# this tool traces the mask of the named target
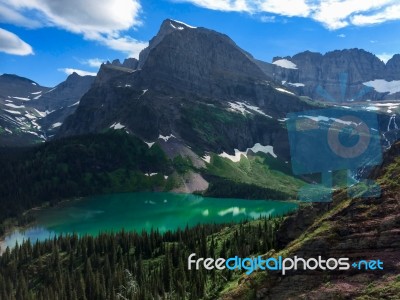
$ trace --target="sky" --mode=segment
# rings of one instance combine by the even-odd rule
[[[80,75],[95,74],[103,61],[136,57],[157,32],[163,20],[168,18],[181,21],[194,26],[209,28],[228,35],[241,47],[257,58],[269,62],[276,56],[290,56],[306,50],[324,53],[338,49],[361,48],[373,53],[386,62],[394,53],[400,53],[400,0],[221,0],[26,0],[0,0],[0,74],[9,73],[29,78],[44,86],[52,87],[65,80],[68,75],[75,71]]]

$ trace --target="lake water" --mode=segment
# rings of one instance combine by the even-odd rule
[[[122,229],[139,231],[144,230],[157,229],[162,232],[187,226],[194,226],[200,223],[212,223],[237,222],[246,219],[252,219],[261,216],[280,216],[297,209],[297,204],[290,202],[255,200],[207,198],[200,196],[188,194],[157,193],[128,193],[97,196],[74,201],[65,202],[56,207],[32,211],[36,218],[35,224],[23,231],[17,230],[5,237],[2,245],[3,251],[6,246],[13,247],[16,241],[20,242],[29,238],[33,241],[46,239],[57,235],[71,233],[96,235],[100,232],[109,231],[118,231]]]

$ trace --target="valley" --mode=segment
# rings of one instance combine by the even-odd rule
[[[319,53],[307,51],[291,56],[275,57],[270,63],[259,60],[241,48],[228,36],[211,29],[196,27],[171,19],[165,19],[156,34],[136,58],[101,63],[96,76],[72,74],[63,82],[51,88],[17,75],[6,74],[0,75],[0,231],[1,235],[0,280],[0,298],[5,300],[24,299],[318,299],[327,293],[331,299],[394,299],[399,293],[399,171],[400,57],[397,53],[385,63],[372,53],[356,48]],[[294,255],[335,257],[347,255],[354,259],[384,258],[387,273],[325,272],[320,271],[291,273],[286,277],[274,272],[258,271],[246,276],[243,271],[220,270],[192,272],[186,268],[187,256],[193,252],[214,258],[238,256],[289,257]],[[327,177],[332,198],[326,203],[303,201],[300,193],[309,186],[319,188]],[[359,155],[343,156],[332,144],[332,137],[353,147],[361,140],[364,151]],[[374,179],[382,191],[381,195],[363,199],[362,182]],[[333,165],[330,170],[312,168],[312,172],[297,171],[305,161],[314,166],[315,161]],[[365,122],[374,126],[361,133],[353,131]],[[309,134],[305,144],[293,132]],[[315,131],[320,129],[326,135],[319,141]],[[336,170],[337,160],[345,167]],[[362,164],[354,163],[361,156]]]

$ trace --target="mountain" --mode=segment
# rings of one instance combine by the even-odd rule
[[[40,120],[38,122],[44,131],[51,136],[60,125],[64,122],[65,118],[73,113],[76,109],[82,96],[89,90],[94,81],[95,77],[91,76],[81,76],[76,73],[73,73],[67,77],[67,79],[43,95],[39,98],[32,101],[32,106],[39,110],[45,111],[49,111],[48,115]]]
[[[400,252],[400,187],[397,175],[399,168],[400,143],[396,143],[385,155],[382,165],[376,168],[370,176],[380,184],[383,192],[380,197],[367,199],[358,197],[349,199],[345,190],[337,192],[332,204],[321,204],[307,205],[295,214],[284,221],[277,234],[277,249],[264,255],[276,257],[280,255],[292,258],[296,255],[305,259],[322,257],[322,259],[348,257],[351,262],[363,260],[382,260],[384,271],[371,271],[359,270],[352,267],[347,271],[330,271],[314,270],[303,271],[300,267],[297,271],[290,271],[284,276],[277,272],[258,272],[249,276],[243,276],[234,287],[221,298],[226,299],[397,299],[400,292],[399,276],[400,270],[398,259]]]
[[[309,108],[311,105],[272,81],[245,51],[241,49],[227,36],[205,28],[195,28],[177,21],[165,20],[162,24],[158,34],[150,41],[149,47],[141,52],[137,70],[113,65],[103,65],[92,88],[82,99],[75,113],[68,118],[60,129],[58,137],[96,132],[100,132],[111,127],[123,128],[146,142],[160,142],[168,152],[193,151],[200,154],[207,152],[221,153],[225,152],[233,154],[235,149],[244,150],[257,144],[276,146],[279,152],[281,141],[287,139],[281,119],[290,111],[297,111]]]
[[[4,187],[8,205],[5,211],[16,211],[15,204],[23,201],[25,210],[33,203],[41,203],[49,195],[56,195],[56,201],[71,197],[87,196],[93,193],[154,190],[193,193],[202,192],[209,196],[275,199],[293,199],[304,182],[292,174],[289,162],[289,145],[285,122],[287,112],[311,109],[314,104],[297,96],[270,79],[248,53],[241,49],[227,36],[204,28],[197,28],[172,20],[164,20],[159,32],[142,53],[139,60],[129,59],[122,63],[117,60],[103,64],[90,86],[90,81],[73,74],[63,83],[33,100],[32,105],[47,111],[37,123],[48,135],[57,131],[55,138],[43,145],[26,150],[24,155],[7,159],[8,169],[0,175],[4,178]],[[140,158],[133,156],[134,151],[126,148],[119,155],[112,151],[119,143],[130,144],[141,156],[158,151],[168,158],[154,170],[137,169],[134,162]],[[123,168],[117,163],[109,163],[105,169],[100,168],[101,161],[94,159],[108,150],[118,163],[119,156],[127,157],[126,161],[133,163]],[[26,189],[17,196],[10,191],[17,189],[15,178],[24,178]],[[158,173],[153,182],[145,185],[147,174]],[[74,92],[84,93],[82,86],[89,90],[80,98],[75,98]],[[37,172],[37,164],[42,164],[46,172]],[[61,178],[68,179],[65,186],[56,181]],[[60,119],[70,113],[65,109],[76,110],[64,120]],[[111,139],[99,144],[93,143],[104,139]],[[121,135],[116,143],[113,135]],[[79,186],[83,188],[67,188],[71,186]],[[122,178],[126,178],[123,183],[118,182]]]
[[[89,89],[94,80],[94,76],[79,76],[76,72],[54,88],[43,87],[30,79],[8,74],[4,74],[0,76],[0,146],[22,146],[29,145],[47,140],[49,135],[62,124],[66,116],[74,112],[82,95],[86,93]]]
[[[400,95],[400,73],[399,68],[400,60],[400,56],[396,55],[391,59],[386,64],[373,54],[361,49],[347,49],[345,50],[338,50],[322,54],[308,51],[297,54],[292,57],[275,57],[272,62],[273,66],[268,65],[264,67],[264,71],[270,76],[279,81],[288,88],[300,95],[307,96],[315,100],[334,102],[349,102],[363,100],[388,100],[399,99]]]
[[[31,144],[45,139],[44,133],[40,131],[40,126],[37,122],[37,119],[44,117],[46,112],[36,110],[35,108],[30,106],[30,102],[39,97],[51,89],[41,86],[32,80],[14,75],[8,74],[4,74],[0,76],[0,146],[9,146],[27,144]]]

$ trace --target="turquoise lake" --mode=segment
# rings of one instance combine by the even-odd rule
[[[201,196],[189,194],[155,193],[150,192],[146,193],[135,193],[103,195],[65,202],[55,207],[32,211],[36,219],[35,223],[23,231],[17,230],[5,237],[2,245],[3,251],[5,246],[13,247],[16,241],[20,242],[29,238],[33,241],[54,237],[56,235],[72,233],[96,235],[100,232],[118,231],[122,229],[128,231],[132,230],[139,231],[144,230],[157,229],[162,232],[199,224],[210,223],[241,222],[241,220],[258,218],[260,216],[281,216],[297,209],[298,205],[292,202],[257,200],[206,198]]]

